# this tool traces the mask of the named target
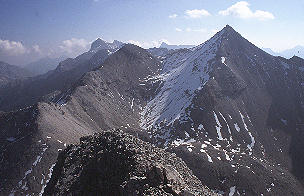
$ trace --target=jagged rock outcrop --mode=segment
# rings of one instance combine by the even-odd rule
[[[126,196],[141,195],[181,195],[185,196],[196,195],[215,195],[194,176],[191,171],[181,159],[170,153],[166,152],[162,149],[157,148],[135,137],[118,130],[113,130],[81,138],[79,145],[70,145],[59,154],[56,164],[53,169],[52,176],[44,192],[43,196],[52,195],[52,196],[59,195],[122,195]]]

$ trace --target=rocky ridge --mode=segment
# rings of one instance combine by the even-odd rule
[[[194,176],[191,171],[182,160],[174,155],[163,150],[152,146],[151,144],[144,142],[135,137],[118,130],[113,130],[81,138],[79,145],[70,145],[59,154],[57,162],[53,169],[52,177],[49,182],[43,195],[169,195],[215,195]]]

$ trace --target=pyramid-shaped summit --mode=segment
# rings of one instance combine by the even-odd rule
[[[216,36],[218,36],[222,38],[221,40],[225,39],[226,40],[230,42],[231,44],[234,41],[246,40],[247,41],[241,34],[237,32],[234,28],[227,24],[222,30],[217,33],[216,32]]]
[[[92,41],[91,48],[90,50],[94,50],[107,47],[107,43],[103,40],[100,38],[96,39],[93,43]]]

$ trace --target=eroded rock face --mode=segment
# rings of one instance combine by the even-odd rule
[[[181,159],[170,153],[166,152],[162,149],[157,148],[135,137],[117,130],[113,130],[81,138],[79,145],[71,145],[59,154],[57,162],[54,168],[52,176],[45,190],[44,195],[215,195],[194,176],[191,171]]]

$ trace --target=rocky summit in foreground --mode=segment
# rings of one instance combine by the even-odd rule
[[[63,151],[59,155],[50,180],[43,195],[177,195],[215,195],[196,178],[191,171],[182,160],[174,155],[141,140],[122,131],[116,131],[112,130],[91,136],[81,137],[79,145],[70,145]]]

